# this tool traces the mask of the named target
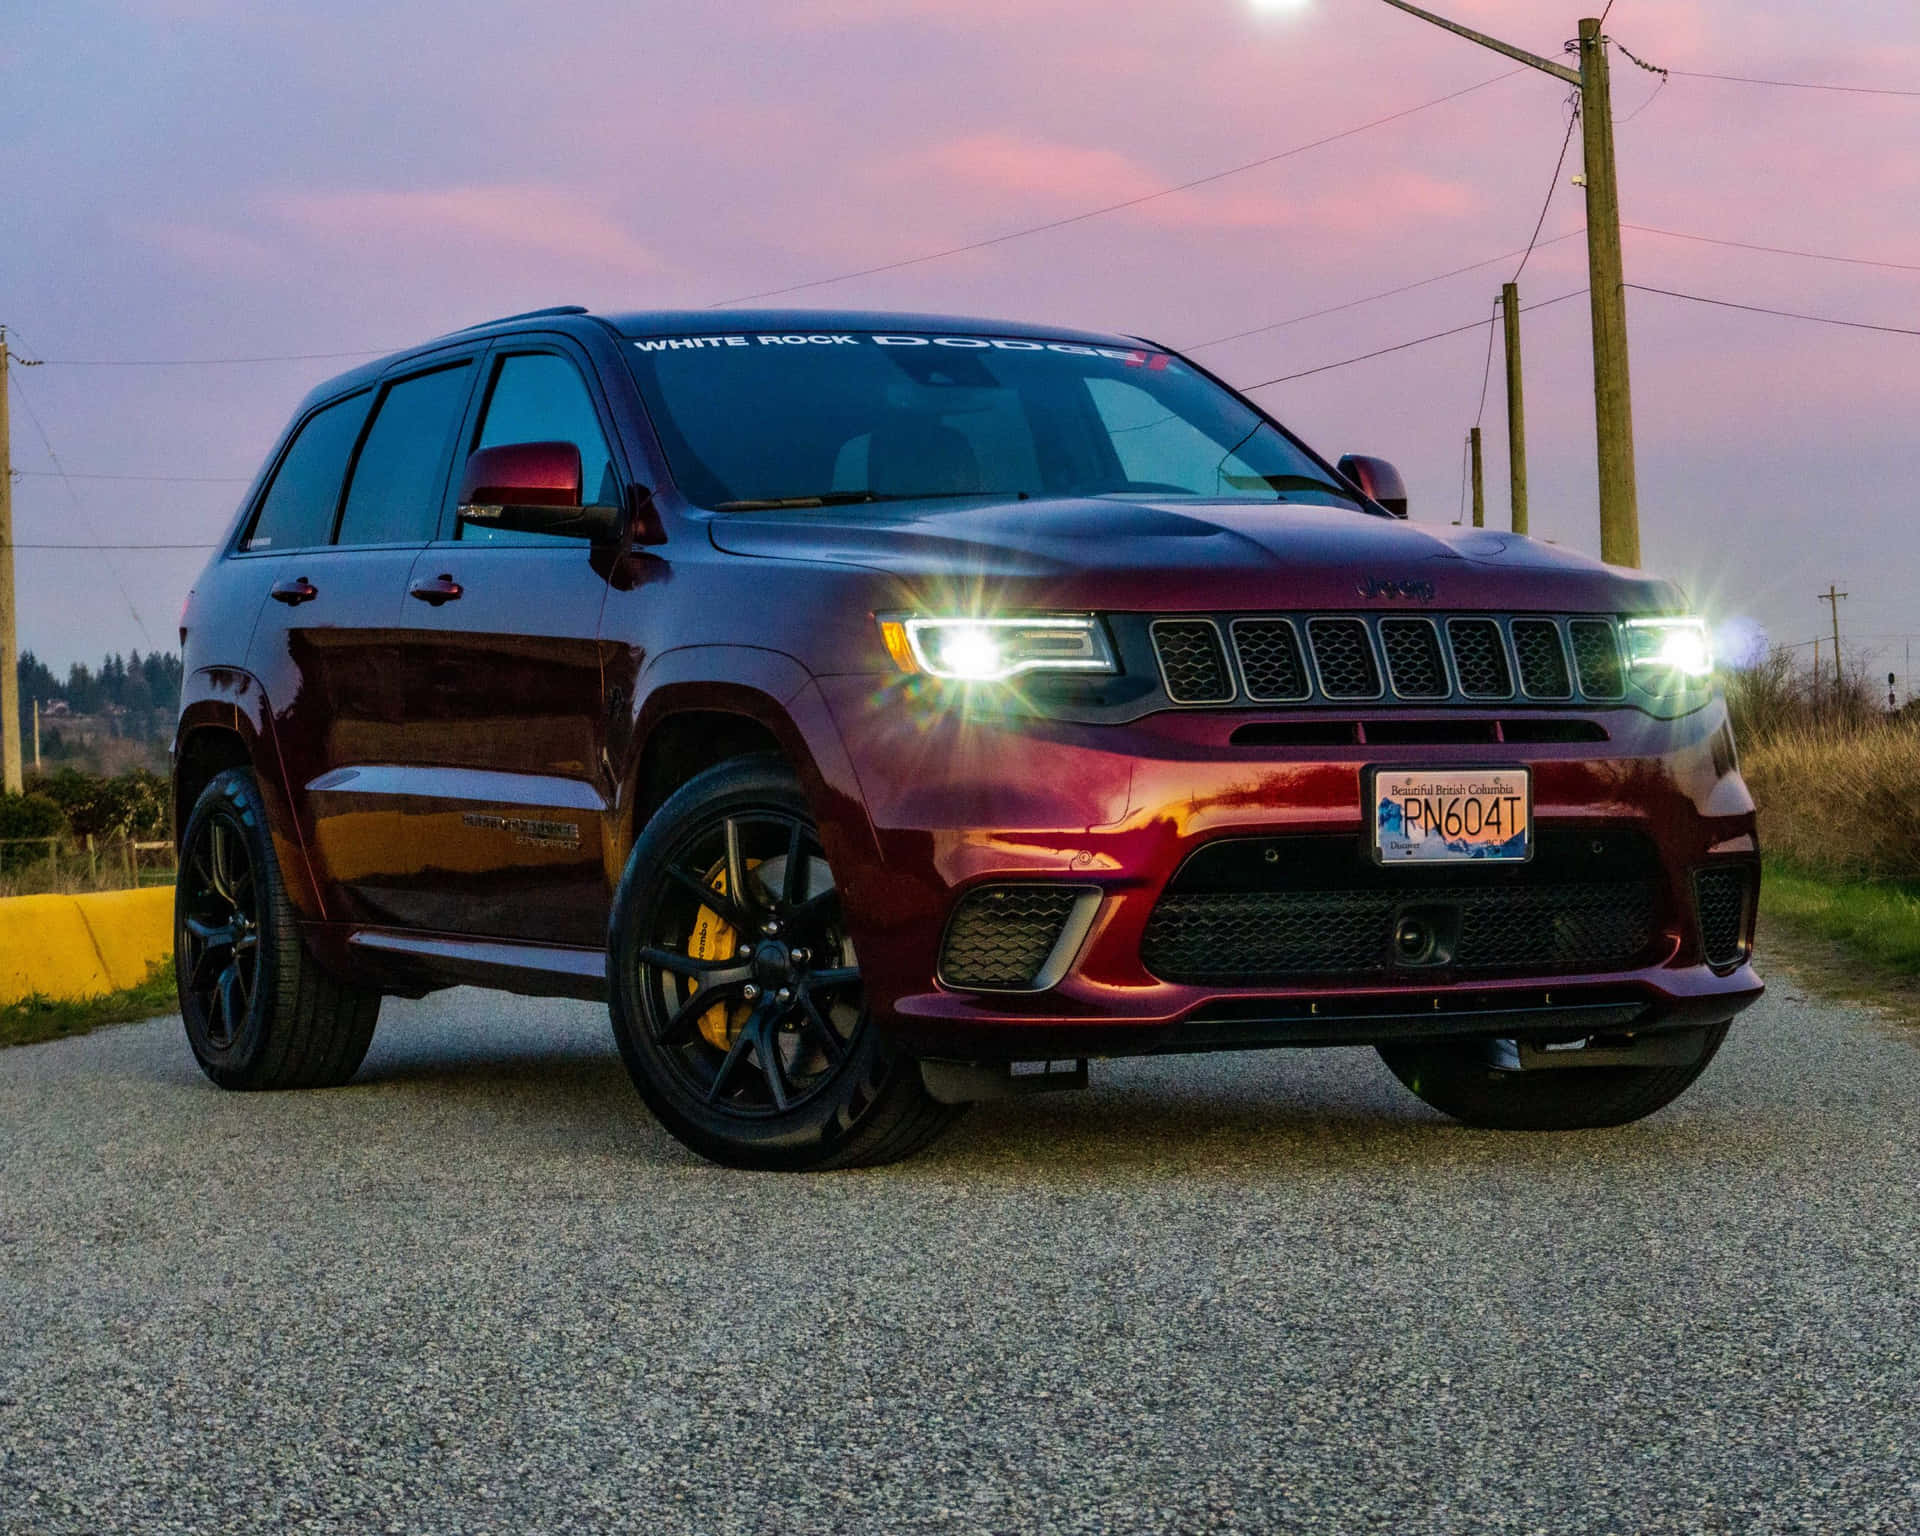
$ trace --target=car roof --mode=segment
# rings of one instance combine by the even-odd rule
[[[589,327],[609,331],[624,339],[659,336],[820,333],[834,331],[874,331],[919,334],[985,335],[1065,341],[1091,345],[1135,347],[1142,339],[1121,334],[987,317],[845,309],[757,308],[635,311],[596,315],[578,305],[561,305],[500,317],[447,333],[383,356],[325,381],[304,398],[297,414],[302,415],[321,402],[375,383],[396,365],[464,341],[482,342],[501,336],[530,331],[578,332]]]

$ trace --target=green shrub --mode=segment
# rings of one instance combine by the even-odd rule
[[[166,836],[169,813],[168,788],[165,779],[145,769],[135,769],[110,779],[84,774],[70,767],[36,780],[33,791],[58,805],[73,836],[102,839],[129,838],[154,841]]]
[[[47,854],[44,843],[15,843],[14,839],[43,839],[65,837],[69,831],[67,819],[60,805],[50,798],[37,793],[20,795],[0,793],[0,872],[11,872],[37,862]]]

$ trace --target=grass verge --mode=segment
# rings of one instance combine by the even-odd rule
[[[168,959],[139,987],[95,998],[75,1000],[36,997],[0,1006],[0,1047],[32,1044],[85,1033],[105,1025],[137,1021],[175,1012],[178,1006],[172,961]]]
[[[1762,933],[1760,948],[1762,972],[1770,955],[1775,955],[1808,986],[1826,995],[1882,1007],[1920,1025],[1920,882],[1868,882],[1839,880],[1814,874],[1785,860],[1768,858],[1761,903]]]

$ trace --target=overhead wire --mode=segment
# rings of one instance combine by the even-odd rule
[[[47,543],[43,541],[15,541],[12,549],[218,549],[216,543]],[[152,637],[148,637],[148,643],[152,643]]]
[[[70,472],[64,478],[77,480],[172,483],[227,484],[247,484],[251,478],[246,476],[207,476]],[[57,477],[58,471],[16,470],[12,471],[16,476],[53,478]]]
[[[1495,75],[1474,85],[1294,147],[1191,180],[1083,212],[944,249],[825,277],[714,301],[704,307],[711,309],[804,291],[974,252],[1090,220],[1268,166],[1441,106],[1527,72],[1525,67]]]
[[[1252,384],[1237,386],[1243,392],[1270,387],[1356,364],[1476,330],[1490,322],[1476,321],[1328,364]],[[1522,306],[1521,313],[1527,313],[1553,306],[1584,295],[1589,290],[1583,289],[1530,305]]]
[[[1900,335],[1920,336],[1920,329],[1857,321],[1736,302],[1634,283],[1626,283],[1625,287],[1632,290],[1718,307],[1845,328]]]
[[[1483,423],[1486,403],[1490,389],[1491,367],[1499,319],[1500,301],[1496,297],[1492,314],[1487,322],[1488,334],[1486,358],[1481,391],[1474,424],[1477,430]]]
[[[1920,90],[1855,86],[1826,83],[1793,81],[1678,69],[1671,69],[1673,76],[1792,89],[1906,98],[1920,98]]]
[[[208,367],[330,360],[378,356],[395,348],[381,348],[336,352],[217,358],[121,359],[96,359],[48,358],[39,361],[35,366],[76,367]]]
[[[1558,190],[1573,132],[1579,121],[1580,102],[1575,92],[1569,99],[1569,117],[1563,141],[1546,196],[1534,231],[1511,281],[1517,284],[1540,241],[1540,236]]]
[[[1920,272],[1920,264],[1903,263],[1814,252],[1698,235],[1624,222],[1620,225],[1623,229],[1691,242],[1834,263],[1882,268],[1897,271]]]
[[[1193,352],[1244,338],[1290,327],[1304,322],[1353,309],[1507,261],[1524,254],[1518,249],[1360,298],[1201,342],[1182,345],[1181,351]],[[1535,249],[1542,249],[1585,234],[1585,226],[1536,243]]]
[[[10,377],[8,382],[62,482],[77,514],[90,533],[97,532],[64,468],[38,415],[16,377]],[[153,636],[112,560],[103,555],[103,560],[136,626],[149,646],[153,645]]]

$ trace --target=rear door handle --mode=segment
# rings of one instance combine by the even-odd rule
[[[318,598],[319,589],[311,584],[304,575],[276,583],[270,590],[270,597],[291,607]]]
[[[464,588],[447,573],[442,573],[435,578],[418,580],[412,583],[409,589],[410,596],[436,607],[461,598]]]

